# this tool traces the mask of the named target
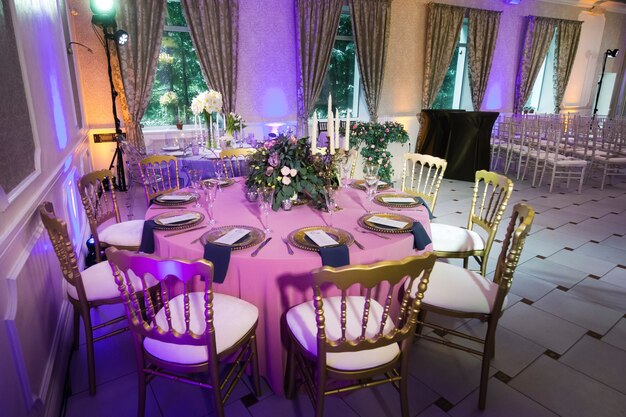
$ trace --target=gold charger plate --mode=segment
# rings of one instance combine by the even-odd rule
[[[337,240],[337,245],[327,246],[324,247],[333,247],[344,244],[350,246],[354,241],[353,236],[348,232],[344,230],[336,228],[324,226],[309,226],[292,231],[288,236],[289,241],[295,246],[301,249],[311,251],[318,251],[320,247],[309,238],[306,236],[305,231],[322,230],[332,237],[336,242]]]
[[[352,187],[360,190],[364,190],[366,189],[365,184],[365,180],[353,180],[351,184]],[[377,189],[380,191],[381,190],[386,190],[391,188],[391,184],[390,183],[386,183],[384,184],[379,184]]]
[[[227,187],[233,185],[235,182],[235,180],[230,178],[226,178],[226,179],[219,180],[215,179],[211,179],[203,180],[202,182],[206,184],[208,182],[218,182],[220,187]]]
[[[150,219],[156,222],[155,228],[161,230],[180,230],[192,227],[202,222],[205,218],[203,214],[195,211],[181,211],[171,212],[167,211],[169,212],[162,213]],[[193,214],[194,218],[180,222],[169,224],[162,223],[162,219],[163,220],[167,218],[186,214]]]
[[[374,202],[379,205],[387,207],[400,208],[414,208],[423,204],[418,201],[416,196],[405,194],[398,194],[388,193],[386,194],[379,194],[374,197]],[[386,202],[382,199],[391,197],[400,198],[410,198],[414,199],[415,203],[396,203]]]
[[[260,244],[265,238],[265,233],[261,230],[252,226],[242,225],[230,225],[219,227],[212,229],[201,236],[201,241],[203,245],[208,242],[223,246],[228,246],[232,248],[232,250],[241,250]],[[214,242],[223,236],[233,229],[236,228],[250,230],[250,232],[232,245],[227,245]]]
[[[360,217],[357,221],[360,226],[373,231],[377,232],[397,234],[411,232],[413,222],[415,222],[415,219],[398,214],[386,213],[369,213]],[[386,219],[407,222],[406,226],[402,228],[395,228],[368,221],[372,216],[377,216]]]
[[[158,205],[167,206],[177,206],[186,205],[193,202],[197,200],[197,195],[193,193],[185,193],[181,192],[179,193],[173,193],[163,194],[158,196],[153,199],[153,203]],[[166,200],[162,200],[162,197],[167,196],[173,196],[171,195],[192,196],[189,200],[182,201],[184,200],[176,201]]]

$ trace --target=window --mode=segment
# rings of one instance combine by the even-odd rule
[[[198,93],[207,89],[191,39],[190,33],[185,21],[180,2],[168,0],[167,5],[167,11],[164,30],[155,78],[148,107],[142,121],[145,126],[173,125],[179,117],[183,123],[191,123],[190,107],[191,101]]]
[[[464,18],[462,25],[458,44],[455,50],[447,73],[433,105],[432,109],[459,109],[472,110],[471,93],[469,83],[467,52],[468,22],[468,18]]]
[[[529,109],[534,113],[554,113],[554,87],[553,76],[554,58],[556,47],[556,34],[552,39],[550,46],[541,68],[534,83],[531,94],[523,109]]]
[[[341,118],[346,116],[347,112],[350,108],[352,117],[358,117],[359,89],[359,80],[358,63],[356,57],[356,50],[349,11],[349,8],[345,7],[341,15],[337,34],[333,48],[329,65],[324,81],[322,89],[314,108],[320,118],[326,118],[328,110],[328,95],[332,93],[333,106],[337,107]]]

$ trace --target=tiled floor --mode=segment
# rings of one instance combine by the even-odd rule
[[[544,188],[531,188],[527,182],[517,181],[509,209],[515,202],[526,201],[535,206],[538,212],[533,230],[527,241],[510,295],[510,303],[500,323],[489,387],[487,409],[481,413],[477,407],[480,361],[470,354],[419,341],[415,343],[412,353],[409,385],[411,417],[515,416],[625,417],[626,410],[626,182],[618,182],[602,191],[587,185],[580,196],[572,190],[558,189],[551,195]],[[91,398],[87,392],[84,345],[73,354],[69,375],[65,416],[136,416],[136,367],[129,334],[124,333],[96,345],[98,394]],[[190,386],[157,379],[151,383],[148,393],[146,416],[212,416],[211,398],[205,391]],[[227,417],[276,416],[312,416],[312,407],[305,394],[292,401],[273,394],[265,384],[262,397],[255,399],[246,381],[237,387],[226,408]],[[399,416],[398,396],[392,387],[385,386],[330,398],[326,404],[326,416],[357,417]],[[471,183],[444,180],[436,211],[437,221],[464,225],[471,196]],[[481,335],[485,330],[484,323],[456,321],[467,330]],[[134,215],[141,216],[143,203],[141,190],[134,188]],[[500,249],[497,245],[493,248],[488,269],[492,272]],[[104,317],[117,312],[110,308],[98,313]],[[501,226],[499,236],[503,236],[505,227]]]

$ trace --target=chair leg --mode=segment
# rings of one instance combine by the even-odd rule
[[[408,358],[402,358],[400,373],[401,379],[399,385],[399,389],[401,409],[401,413],[402,417],[410,417],[409,411],[408,390]]]
[[[485,340],[482,363],[479,392],[479,410],[485,410],[489,375],[490,361],[494,354],[495,342],[495,337],[496,323],[490,321]]]
[[[288,353],[286,369],[285,386],[285,396],[289,399],[293,399],[295,395],[296,381],[296,363],[294,342],[291,340],[289,340],[288,349]]]
[[[146,379],[145,374],[141,368],[137,371],[138,373],[138,417],[145,417],[146,393]]]
[[[87,353],[88,371],[89,391],[90,395],[96,395],[96,385],[95,366],[93,333],[90,316],[90,312],[88,311],[82,314],[83,321],[84,325],[86,344]]]
[[[467,258],[463,258],[463,267],[464,269],[468,269],[469,263],[469,258],[465,257]]]
[[[418,313],[417,319],[418,321],[415,332],[416,335],[419,336],[422,334],[423,328],[424,327],[421,323],[425,321],[427,315],[427,311],[423,309],[421,309]]]
[[[216,361],[214,360],[215,366],[210,366],[211,370],[211,385],[213,386],[212,393],[214,402],[215,410],[215,415],[218,417],[225,417],[224,410],[224,406],[222,398],[222,394],[220,388],[219,373]]]
[[[259,374],[258,357],[257,344],[257,340],[255,335],[253,335],[251,340],[252,360],[251,366],[252,370],[252,374],[254,393],[256,397],[261,397],[260,379]]]
[[[73,350],[77,350],[79,346],[80,320],[80,312],[77,306],[75,304],[73,307]]]

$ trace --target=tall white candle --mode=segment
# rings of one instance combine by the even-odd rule
[[[314,155],[315,154],[317,150],[317,126],[318,122],[317,117],[317,113],[315,112],[314,111],[312,123],[313,124],[312,128],[311,139],[311,151]]]
[[[346,124],[346,126],[344,138],[344,149],[345,151],[349,151],[350,147],[350,141],[349,143],[350,138],[350,134],[351,126],[350,115],[351,111],[349,108],[347,111]]]
[[[334,125],[335,130],[334,139],[334,148],[338,148],[340,147],[339,140],[339,134],[340,120],[339,116],[338,109],[335,110]]]
[[[332,101],[332,97],[329,93],[328,104],[328,113],[327,129],[328,145],[329,149],[334,149],[334,134],[333,124]]]

